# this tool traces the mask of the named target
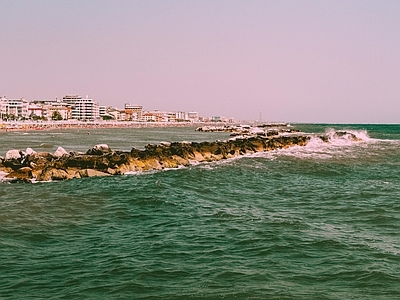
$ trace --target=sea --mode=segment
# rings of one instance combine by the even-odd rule
[[[238,158],[174,169],[107,177],[96,177],[54,182],[20,183],[0,182],[0,299],[400,299],[400,124],[290,124],[293,128],[312,133],[326,133],[331,137],[328,144],[315,137],[306,145],[243,156]],[[69,151],[86,151],[97,144],[108,144],[111,149],[128,151],[133,147],[143,150],[145,145],[168,141],[205,141],[226,140],[230,133],[214,133],[196,132],[194,127],[166,127],[162,128],[80,129],[37,131],[0,132],[0,155],[4,156],[8,149],[31,149],[52,152],[60,146]],[[333,135],[334,130],[345,130],[356,135],[359,141]]]

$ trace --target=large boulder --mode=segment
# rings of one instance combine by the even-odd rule
[[[73,156],[67,157],[67,158],[64,164],[65,168],[89,169],[95,169],[101,171],[106,171],[110,166],[109,160],[106,156],[98,155],[90,155],[86,154],[84,155]]]
[[[26,155],[31,155],[37,152],[32,149],[33,148],[28,147],[25,152]]]
[[[24,164],[34,169],[43,169],[50,166],[54,160],[54,156],[51,154],[47,152],[36,152],[32,154],[27,156],[25,160]]]
[[[110,148],[107,144],[100,144],[96,145],[92,148],[88,150],[86,154],[91,155],[101,155],[112,152]]]
[[[92,177],[105,176],[109,176],[112,175],[104,172],[103,172],[92,169],[83,169],[78,171],[81,177]]]
[[[5,178],[12,179],[12,181],[22,181],[27,182],[31,181],[33,177],[32,173],[32,169],[28,167],[23,167],[13,171],[5,176]]]
[[[23,161],[25,156],[23,152],[19,150],[14,149],[12,150],[7,151],[4,161],[1,163],[6,167],[8,167],[14,170],[16,170],[22,167],[23,165]]]
[[[69,154],[64,148],[60,147],[59,146],[53,155],[55,157],[59,158],[63,156],[69,155]]]
[[[13,150],[8,150],[6,153],[5,160],[17,160],[22,158],[22,153],[21,151],[16,149],[11,149]]]
[[[41,173],[36,176],[37,181],[41,181],[62,180],[66,180],[76,178],[80,178],[82,177],[77,169],[61,169],[49,167],[49,168],[44,169]]]

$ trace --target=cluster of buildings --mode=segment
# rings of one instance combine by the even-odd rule
[[[139,105],[133,105],[125,102],[123,110],[110,106],[103,106],[87,96],[84,98],[78,95],[67,95],[60,99],[56,98],[53,100],[42,100],[36,99],[28,102],[25,98],[15,99],[9,99],[6,97],[0,97],[0,120],[44,120],[48,121],[53,120],[68,120],[73,119],[81,121],[113,120],[118,121],[153,122],[234,122],[232,118],[229,119],[219,116],[208,118],[201,117],[197,112],[190,112],[178,111],[172,112],[155,110],[151,111],[146,111]]]

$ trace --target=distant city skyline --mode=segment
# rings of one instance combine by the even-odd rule
[[[198,1],[72,0],[49,1],[3,0],[0,4],[0,17],[2,24],[0,54],[0,95],[8,98],[51,99],[73,93],[83,96],[88,95],[103,105],[123,107],[124,103],[138,104],[150,109],[196,111],[205,116],[219,115],[244,120],[258,120],[262,116],[263,121],[340,123],[400,123],[398,105],[400,98],[400,1],[354,0],[319,1],[311,0]]]
[[[75,94],[68,94],[61,98],[49,99],[37,99],[29,100],[24,97],[18,98],[9,98],[4,96],[0,97],[0,121],[14,122],[17,121],[32,121],[36,122],[49,121],[64,121],[73,119],[83,121],[107,121],[111,120],[115,121],[142,122],[178,123],[187,122],[191,123],[208,122],[225,122],[232,123],[241,120],[236,120],[232,117],[228,117],[220,115],[205,116],[200,114],[196,111],[170,110],[165,110],[143,109],[142,105],[128,103],[124,103],[123,107],[119,107],[111,105],[102,104],[86,95],[85,97]]]
[[[142,105],[129,103],[125,102],[122,107],[98,102],[87,95],[83,97],[77,94],[67,94],[62,97],[56,97],[52,99],[42,99],[38,98],[30,99],[23,97],[10,98],[6,96],[0,96],[0,120],[7,115],[6,119],[19,120],[31,119],[32,116],[47,119],[51,119],[54,112],[61,113],[60,117],[65,120],[70,119],[82,119],[80,115],[82,110],[90,115],[88,119],[101,119],[106,115],[116,120],[125,121],[145,121],[142,116],[147,115],[152,117],[146,119],[156,121],[152,116],[157,116],[161,122],[182,121],[200,121],[216,119],[226,122],[232,122],[234,118],[215,114],[208,116],[201,115],[196,111],[192,110],[188,111],[181,110],[161,110],[143,107]],[[110,111],[118,112],[118,116],[110,114]],[[133,120],[132,116],[133,113],[137,115]],[[125,114],[128,116],[122,116],[121,113]],[[81,109],[78,107],[87,107]]]

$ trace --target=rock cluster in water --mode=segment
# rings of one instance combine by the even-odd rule
[[[277,135],[281,133],[288,133],[299,132],[299,130],[291,128],[289,124],[283,123],[271,123],[265,124],[255,126],[245,125],[234,125],[212,126],[206,126],[198,127],[195,131],[206,132],[230,132],[232,136],[251,136],[255,135],[262,136],[270,136]]]
[[[125,174],[129,172],[137,172],[149,170],[159,170],[191,165],[196,163],[217,161],[236,157],[242,155],[268,151],[280,148],[285,148],[297,145],[305,146],[312,136],[308,134],[287,134],[289,135],[265,136],[256,135],[249,137],[233,138],[226,141],[206,142],[166,142],[155,145],[146,145],[144,151],[133,148],[130,152],[124,151],[114,151],[104,144],[94,146],[85,153],[69,152],[60,147],[52,154],[47,152],[36,152],[29,147],[26,151],[14,150],[9,150],[4,158],[0,156],[0,170],[8,181],[21,181],[25,182],[59,180],[98,176],[105,176]],[[321,136],[323,140],[327,141],[326,137]]]

